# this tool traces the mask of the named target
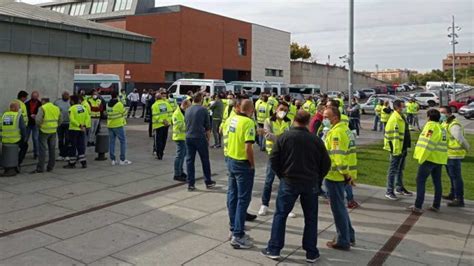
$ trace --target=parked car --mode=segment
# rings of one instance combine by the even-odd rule
[[[381,100],[385,101],[384,102],[388,100],[390,102],[390,106],[393,107],[392,104],[394,100],[401,99],[397,97],[392,95],[382,94],[377,94],[379,95],[374,95],[370,96],[366,102],[360,105],[362,114],[370,113],[374,113],[374,109],[376,104]]]
[[[401,86],[396,87],[396,91],[399,92],[406,92],[407,90],[403,85],[399,85]]]
[[[347,100],[347,97],[344,92],[340,91],[329,91],[325,94],[327,94],[329,98],[337,98],[340,93],[344,94],[343,95],[344,100]]]
[[[466,119],[470,119],[474,117],[474,102],[471,102],[470,104],[462,106],[458,111],[458,114],[464,116]]]
[[[363,92],[364,92],[367,97],[369,97],[376,94],[376,93],[375,89],[371,88],[368,88],[364,89],[359,90]]]
[[[469,96],[458,99],[459,100],[450,101],[448,105],[451,109],[453,113],[458,111],[461,107],[469,104],[472,102],[474,102],[474,96]]]
[[[415,98],[415,100],[419,102],[420,106],[420,107],[424,108],[429,107],[433,107],[439,104],[439,98],[437,93],[433,92],[420,92],[418,93],[410,94],[410,97]]]
[[[367,95],[361,90],[356,90],[355,92],[354,90],[353,96],[359,99],[363,99],[367,98]]]

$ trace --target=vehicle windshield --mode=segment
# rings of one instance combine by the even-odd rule
[[[311,94],[313,94],[313,89],[311,88],[303,88],[291,87],[290,89],[289,87],[289,92],[292,93]]]
[[[216,95],[220,93],[222,93],[226,91],[226,87],[224,86],[214,86],[214,94],[216,94]]]
[[[101,95],[111,95],[113,91],[114,92],[118,93],[119,88],[119,84],[115,82],[93,82],[87,83],[79,82],[75,82],[74,85],[74,94],[78,94],[79,90],[84,90],[86,95],[92,94],[91,93],[94,88]]]

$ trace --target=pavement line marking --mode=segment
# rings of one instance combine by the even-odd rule
[[[383,265],[387,259],[400,243],[417,222],[421,214],[416,213],[412,212],[387,241],[384,245],[372,258],[367,265],[370,266]]]
[[[0,232],[0,238],[4,237],[21,232],[33,229],[60,221],[75,217],[92,212],[106,208],[129,201],[161,192],[174,188],[182,186],[187,184],[186,182],[178,183],[150,191],[128,197],[115,201],[100,205],[87,209],[79,211],[52,219],[37,223],[15,229],[8,231]],[[196,178],[197,181],[205,178],[203,177],[199,177],[201,178]],[[214,176],[217,174],[213,174],[210,176]]]

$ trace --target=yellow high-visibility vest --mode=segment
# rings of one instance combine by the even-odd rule
[[[126,125],[126,121],[125,117],[126,115],[126,111],[124,105],[119,101],[112,107],[111,108],[108,104],[106,109],[107,113],[107,128],[117,128],[122,127]]]
[[[460,126],[462,134],[464,135],[464,129],[463,127],[456,118],[449,123],[445,122],[441,125],[446,131],[447,136],[448,152],[448,158],[451,159],[464,159],[466,155],[466,151],[462,146],[460,142],[452,136],[450,132],[451,128],[452,127],[456,125]]]
[[[43,121],[41,125],[39,125],[41,132],[45,133],[46,134],[52,134],[57,132],[58,124],[59,119],[61,115],[60,108],[49,102],[39,107],[43,109],[44,116]]]
[[[438,164],[447,164],[448,155],[447,138],[446,130],[437,122],[432,121],[428,121],[424,127],[422,132],[420,135],[415,148],[413,157],[417,160],[419,164],[429,161]]]
[[[357,179],[357,160],[355,140],[353,134],[345,123],[339,122],[329,130],[325,139],[325,145],[331,160],[331,168],[326,177],[326,179],[333,181],[344,181],[344,175],[346,174],[350,175],[353,179]]]
[[[279,120],[277,119],[273,122],[271,118],[266,119],[266,123],[270,123],[272,132],[271,133],[277,137],[283,134],[284,132],[289,130],[291,121],[288,119]],[[268,154],[271,154],[273,147],[274,144],[272,140],[268,138],[266,138],[266,150]]]
[[[9,144],[18,143],[21,139],[21,132],[19,126],[20,113],[18,112],[17,112],[8,111],[3,114],[0,126],[0,132],[1,142],[4,144]]]
[[[181,110],[181,108],[177,108],[174,112],[172,116],[172,122],[173,126],[172,139],[174,141],[182,141],[186,139],[186,131],[185,118],[183,113]]]
[[[384,138],[384,150],[391,151],[394,156],[399,156],[402,152],[403,145],[405,133],[405,122],[401,114],[396,111],[395,110],[389,118],[385,127]],[[393,150],[389,147],[391,142]]]

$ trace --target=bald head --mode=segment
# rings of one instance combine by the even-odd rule
[[[309,113],[308,112],[301,109],[301,110],[298,111],[295,116],[294,121],[295,126],[300,127],[306,127],[309,123],[311,117]]]
[[[10,111],[14,112],[18,112],[19,110],[19,106],[18,102],[12,102],[9,107]]]
[[[247,99],[245,99],[241,101],[240,107],[240,111],[245,114],[249,117],[251,117],[254,110],[253,104],[251,100]]]

